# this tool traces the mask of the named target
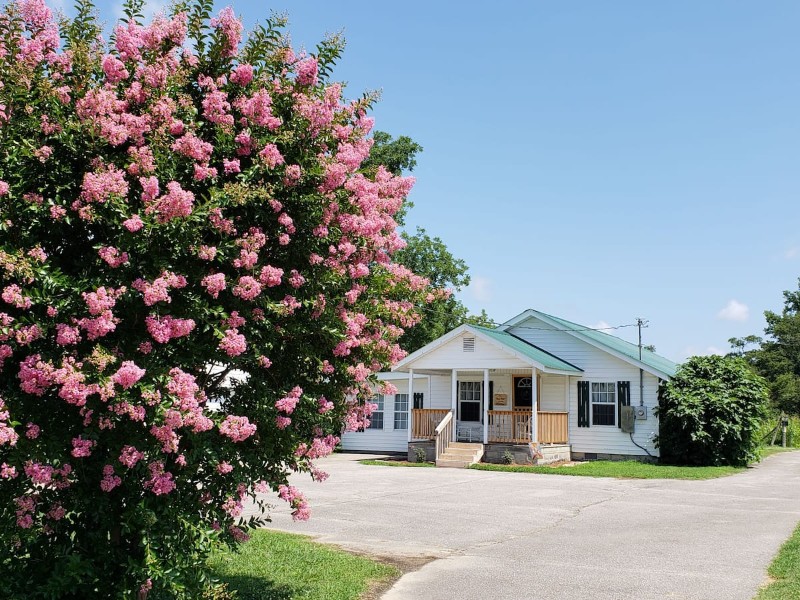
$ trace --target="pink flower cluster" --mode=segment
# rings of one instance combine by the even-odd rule
[[[166,344],[171,339],[188,336],[195,329],[195,321],[191,319],[184,319],[174,318],[169,315],[159,317],[150,315],[145,320],[146,326],[148,331],[155,341],[162,344]]]
[[[72,440],[72,447],[71,455],[76,458],[87,457],[91,455],[92,449],[97,443],[92,440],[84,439],[80,436]]]
[[[2,295],[0,295],[5,302],[21,309],[27,309],[31,307],[32,303],[31,298],[23,295],[20,287],[15,284],[6,286],[3,290]]]
[[[169,295],[169,289],[180,289],[186,287],[187,281],[185,277],[165,270],[160,276],[150,283],[140,278],[133,282],[132,287],[143,294],[143,299],[146,306],[151,306],[159,302],[171,303],[171,298]]]
[[[20,436],[15,431],[13,427],[8,424],[10,420],[10,415],[6,406],[1,397],[0,400],[0,446],[4,445],[15,446]]]
[[[113,268],[117,268],[128,262],[129,256],[127,252],[121,252],[116,247],[101,247],[98,251],[100,258],[104,260],[107,264]]]
[[[124,361],[121,366],[112,377],[112,381],[127,390],[140,380],[144,376],[146,371],[140,368],[132,361]]]
[[[295,386],[286,396],[275,402],[275,408],[283,412],[288,415],[293,413],[302,395],[303,391],[301,387]]]
[[[293,486],[285,485],[279,485],[278,492],[279,497],[288,503],[293,509],[292,515],[294,520],[299,521],[304,521],[309,519],[311,514],[310,508],[307,501],[302,493],[298,489]]]
[[[165,471],[163,462],[154,462],[147,465],[150,472],[150,478],[144,484],[145,489],[149,489],[154,495],[163,495],[168,494],[174,490],[176,486],[173,476],[173,474]]]
[[[223,422],[219,424],[219,429],[220,433],[235,442],[239,442],[243,441],[254,434],[257,428],[255,424],[251,423],[247,417],[241,416],[228,415]]]
[[[138,462],[144,458],[143,453],[138,451],[134,446],[127,445],[123,447],[119,457],[119,462],[129,468],[133,468]]]
[[[222,292],[226,287],[225,275],[222,273],[214,273],[205,277],[201,280],[201,284],[214,299],[218,298],[220,292]]]
[[[239,333],[237,328],[231,328],[225,330],[223,339],[220,342],[218,347],[222,350],[229,356],[234,357],[243,354],[247,348],[247,344],[245,336]]]
[[[103,469],[103,477],[100,483],[101,489],[105,492],[110,492],[122,483],[122,479],[114,473],[114,467],[111,465],[105,465]]]

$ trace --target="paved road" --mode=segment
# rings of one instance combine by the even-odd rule
[[[750,600],[766,576],[766,568],[779,547],[800,520],[800,452],[771,456],[761,465],[739,475],[710,481],[622,480],[442,469],[377,467],[357,464],[362,456],[338,454],[320,463],[331,475],[322,485],[298,476],[296,483],[307,491],[315,514],[308,523],[293,523],[279,500],[273,513],[273,528],[304,533],[346,548],[381,555],[428,556],[439,558],[404,576],[383,596],[384,600],[590,599],[605,600],[635,599]]]

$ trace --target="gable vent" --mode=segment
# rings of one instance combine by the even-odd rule
[[[463,345],[463,352],[474,352],[475,348],[475,337],[462,337]]]

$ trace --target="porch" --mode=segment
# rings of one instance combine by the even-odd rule
[[[533,410],[487,410],[487,426],[476,427],[474,423],[456,421],[453,433],[454,441],[510,444],[523,444],[535,442],[541,444],[568,444],[568,413],[563,411],[536,411],[536,440],[533,435]],[[436,430],[448,414],[453,415],[452,409],[436,409],[412,408],[411,441],[435,440]]]

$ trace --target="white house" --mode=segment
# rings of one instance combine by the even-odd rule
[[[495,329],[463,324],[395,364],[391,373],[381,373],[378,379],[389,380],[398,388],[396,395],[376,396],[374,400],[379,406],[368,429],[362,432],[347,432],[341,442],[345,450],[409,452],[412,457],[416,448],[425,448],[429,458],[444,463],[468,454],[470,459],[497,460],[508,450],[519,460],[543,455],[545,460],[571,457],[579,459],[659,456],[652,440],[659,430],[655,412],[659,383],[673,376],[677,367],[672,361],[611,335],[534,310],[527,310]]]

